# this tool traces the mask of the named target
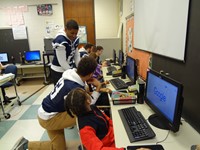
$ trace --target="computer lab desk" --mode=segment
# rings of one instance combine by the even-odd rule
[[[146,104],[141,104],[113,105],[109,94],[111,109],[111,114],[113,122],[114,129],[114,133],[116,145],[116,147],[126,147],[130,145],[139,145],[156,144],[158,141],[163,146],[165,150],[190,150],[190,147],[195,144],[199,144],[200,142],[200,134],[195,130],[183,119],[182,120],[182,125],[180,125],[180,128],[178,132],[174,133],[172,131],[159,129],[153,126],[147,121],[154,131],[156,135],[156,137],[152,139],[141,141],[130,143],[129,139],[126,132],[123,124],[119,115],[118,110],[124,108],[128,107],[135,106],[137,110],[141,112],[147,120],[150,115],[154,113],[153,112],[150,107]],[[109,80],[113,77],[111,76],[107,76],[106,74],[107,70],[105,66],[102,69],[104,77],[104,80]],[[112,90],[114,90],[114,89],[110,83],[106,86]],[[136,83],[135,87],[138,88],[138,86]],[[127,77],[125,80],[128,81]]]

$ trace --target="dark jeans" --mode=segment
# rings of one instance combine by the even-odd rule
[[[62,76],[63,73],[54,71],[55,70],[50,69],[51,71],[51,80],[54,85],[55,85]]]

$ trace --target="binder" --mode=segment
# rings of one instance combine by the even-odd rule
[[[112,98],[113,105],[128,104],[135,104],[136,102],[137,97],[134,93],[125,91],[121,91],[119,90],[117,91],[113,91],[111,95],[111,100]]]

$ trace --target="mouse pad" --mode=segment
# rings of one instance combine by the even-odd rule
[[[156,145],[143,145],[131,146],[127,146],[127,150],[135,150],[139,148],[148,148],[152,150],[163,150],[165,149],[161,146],[163,145],[158,145],[160,144]]]

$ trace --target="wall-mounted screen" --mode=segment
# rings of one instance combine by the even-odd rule
[[[188,18],[189,0],[135,0],[134,19],[134,48],[140,49],[164,56],[172,58],[179,60],[184,60],[185,52],[186,37],[187,27]]]

